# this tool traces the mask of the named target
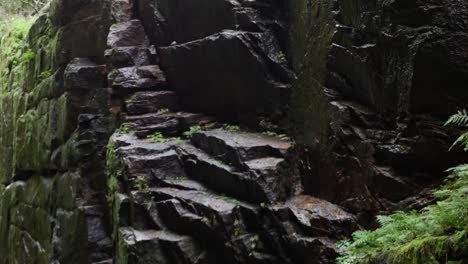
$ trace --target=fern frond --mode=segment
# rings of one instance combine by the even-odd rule
[[[445,126],[449,125],[462,126],[468,126],[468,113],[465,109],[460,111],[450,117],[445,124]]]
[[[458,146],[462,146],[464,150],[464,151],[468,151],[468,132],[466,132],[459,136],[458,138],[452,145],[449,149],[449,151],[453,149],[454,147]]]

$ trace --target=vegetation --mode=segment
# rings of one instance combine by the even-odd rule
[[[226,124],[223,126],[223,129],[229,132],[234,132],[232,133],[238,132],[240,131],[240,127],[236,125],[232,125]]]
[[[117,132],[122,133],[128,133],[132,131],[133,127],[132,128],[131,124],[125,123],[121,125],[117,130]]]
[[[338,258],[338,264],[353,263],[462,263],[463,259],[468,258],[468,204],[468,164],[464,164],[448,170],[450,174],[445,185],[433,193],[439,201],[418,212],[397,212],[388,216],[379,216],[378,218],[381,228],[374,231],[358,231],[354,233],[352,241],[342,241],[339,246],[344,256]],[[468,126],[468,116],[465,111],[461,111],[449,119],[446,125]],[[468,148],[468,132],[464,132],[453,145],[463,147],[466,152]]]
[[[263,133],[265,134],[265,135],[273,137],[276,137],[280,139],[289,141],[292,139],[285,134],[279,134],[275,132],[269,131],[267,131]]]
[[[27,62],[32,59],[35,55],[34,51],[30,49],[23,50],[24,44],[24,40],[26,37],[29,30],[33,23],[33,19],[25,17],[11,17],[7,20],[0,21],[0,45],[2,48],[0,51],[1,58],[8,59],[16,59],[18,64],[21,60]]]
[[[10,15],[29,15],[37,13],[47,4],[48,0],[0,0],[0,17],[4,17]]]
[[[133,178],[129,179],[129,181],[131,185],[132,189],[140,191],[147,192],[151,189],[150,188],[147,182],[146,178],[140,177],[136,178]]]
[[[201,126],[197,125],[190,127],[189,131],[184,132],[183,135],[188,138],[190,138],[196,133],[200,132],[201,130]]]
[[[173,137],[167,138],[160,132],[156,132],[151,135],[148,136],[148,139],[153,142],[156,143],[166,143],[170,141],[174,141],[176,144],[180,144],[183,142],[181,138],[179,137]]]
[[[156,132],[153,134],[148,136],[148,139],[153,142],[158,143],[165,143],[169,140],[168,139],[164,137],[164,135],[160,132]]]

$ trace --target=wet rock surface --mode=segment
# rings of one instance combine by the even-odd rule
[[[459,152],[445,152],[457,131],[443,126],[443,120],[459,108],[466,107],[467,59],[467,6],[464,0],[320,1],[206,0],[121,0],[67,1],[52,1],[48,14],[42,13],[27,36],[27,43],[36,56],[27,63],[0,62],[0,79],[10,80],[0,83],[0,245],[0,263],[116,263],[216,263],[333,263],[338,253],[335,243],[363,225],[373,227],[375,213],[399,209],[418,209],[434,200],[428,188],[440,183],[445,169],[462,160]],[[281,135],[287,129],[282,121],[287,116],[300,121],[294,125],[298,145]],[[242,124],[242,129],[222,125],[226,121]]]
[[[287,106],[290,92],[289,85],[294,75],[288,66],[285,55],[285,35],[284,13],[279,12],[280,3],[259,1],[216,1],[206,0],[195,3],[186,0],[168,1],[142,0],[138,8],[140,17],[152,44],[156,45],[159,49],[162,69],[166,72],[170,85],[180,96],[182,106],[188,110],[215,115],[224,119],[228,118],[256,124],[260,117],[276,119],[285,114],[285,109],[277,106]],[[212,72],[217,74],[206,74]]]
[[[323,0],[308,6],[305,0],[291,3],[291,42],[297,44],[295,49],[291,50],[291,58],[296,72],[302,72],[293,88],[296,92],[293,98],[297,132],[302,141],[310,145],[303,155],[310,155],[306,162],[305,185],[307,192],[340,204],[358,215],[362,223],[371,224],[375,212],[402,209],[399,201],[411,197],[425,201],[426,187],[437,185],[445,175],[444,170],[463,161],[462,155],[458,151],[447,152],[457,130],[442,126],[447,117],[460,109],[466,108],[466,95],[463,91],[467,78],[466,64],[459,64],[467,59],[466,30],[467,5],[461,1],[389,1],[379,4],[375,1],[361,1],[351,4],[345,1],[338,1],[333,5]],[[307,15],[316,14],[318,9],[321,14],[309,21]],[[315,102],[309,111],[305,109],[310,102]],[[305,39],[310,35],[321,36],[310,40]]]
[[[305,195],[299,195],[302,191],[302,182],[293,155],[293,143],[288,140],[260,133],[224,128],[212,117],[197,113],[176,111],[182,107],[180,98],[187,98],[182,90],[141,91],[129,86],[128,93],[119,97],[123,116],[123,126],[111,138],[108,155],[109,188],[112,201],[114,237],[118,237],[115,261],[133,263],[222,263],[329,263],[338,254],[333,244],[336,240],[344,237],[357,227],[354,217],[333,204]],[[118,83],[141,83],[145,76],[134,75],[120,75]],[[118,69],[119,62],[108,56],[110,65]],[[123,88],[112,81],[114,90]],[[162,60],[166,59],[163,48],[160,53]],[[188,51],[185,62],[189,63],[188,56],[194,52]],[[234,37],[243,33],[232,33]],[[158,67],[154,64],[145,67]],[[310,251],[316,252],[311,257]]]

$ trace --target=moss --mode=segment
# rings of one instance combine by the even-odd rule
[[[127,264],[128,262],[128,254],[126,244],[123,237],[119,234],[118,238],[117,249],[117,256],[116,263],[119,264]]]
[[[327,114],[328,110],[328,104],[323,95],[323,85],[325,77],[326,61],[328,53],[335,31],[334,27],[335,23],[332,17],[332,2],[325,0],[316,1],[298,0],[289,2],[291,25],[290,42],[294,44],[290,48],[290,55],[294,69],[298,75],[297,79],[293,84],[293,91],[292,95],[290,117],[292,122],[293,134],[298,143],[313,143],[317,140],[322,142],[326,140],[326,130],[328,126]]]

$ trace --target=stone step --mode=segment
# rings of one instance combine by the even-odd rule
[[[144,263],[173,264],[184,263],[188,264],[207,263],[202,261],[204,260],[206,254],[201,248],[198,242],[191,237],[177,234],[166,230],[136,230],[130,227],[119,228],[119,236],[121,241],[119,250],[125,250],[129,264]]]
[[[167,86],[167,83],[165,75],[157,65],[146,65],[148,66],[143,66],[127,67],[113,70],[109,73],[108,78],[109,85],[113,88],[125,93],[132,93],[140,91],[155,90],[165,90]]]
[[[127,178],[136,181],[136,185],[141,187],[150,186],[156,186],[158,181],[171,180],[175,180],[187,177],[177,154],[174,150],[168,150],[162,153],[149,155],[132,155],[126,156],[123,160],[126,170]]]
[[[234,263],[252,263],[246,260],[252,258],[249,254],[249,250],[236,250],[236,248],[242,248],[241,243],[248,243],[249,239],[256,236],[247,231],[247,227],[248,220],[243,218],[251,216],[252,217],[259,215],[259,208],[253,206],[236,200],[231,198],[204,191],[194,191],[182,190],[171,188],[152,188],[151,193],[156,201],[152,207],[166,227],[178,233],[190,235],[202,242],[210,251],[220,255],[224,259],[229,259]],[[262,252],[264,248],[259,240],[257,251]],[[244,246],[247,249],[250,247]]]
[[[109,34],[108,35],[107,44],[109,48],[123,47],[140,46],[145,47],[149,46],[149,41],[145,32],[142,24],[140,20],[135,19],[128,21],[114,24],[110,28]]]
[[[159,132],[167,136],[173,137],[174,136],[181,136],[185,132],[195,125],[204,126],[215,122],[215,119],[211,117],[196,113],[178,112],[160,112],[158,113],[152,113],[135,116],[127,116],[126,121],[131,124],[131,126],[135,128],[135,134],[140,138],[144,138],[157,132]]]
[[[130,186],[130,190],[155,186],[170,187],[185,190],[195,190],[204,191],[208,189],[202,184],[187,177],[176,152],[172,148],[178,143],[173,140],[163,143],[156,143],[146,139],[137,139],[135,136],[126,134],[118,134],[113,137],[114,144],[118,147],[117,152],[122,164],[125,168],[125,177],[131,180],[134,186]]]
[[[268,202],[274,199],[275,194],[271,193],[267,193],[261,182],[263,180],[247,173],[239,171],[238,169],[213,158],[201,150],[189,144],[181,144],[175,147],[184,163],[185,170],[190,177],[204,184],[217,192],[226,194],[241,200],[257,203]]]
[[[289,150],[292,148],[291,142],[279,138],[257,133],[253,133],[232,131],[228,131],[224,129],[214,129],[216,130],[204,131],[194,134],[191,140],[193,144],[211,155],[223,160],[242,169],[245,161],[253,160],[270,157],[280,158],[284,158]]]
[[[345,238],[352,234],[350,230],[354,230],[358,228],[355,217],[348,213],[338,206],[325,200],[307,195],[299,195],[294,197],[293,197],[282,204],[277,204],[270,207],[271,212],[277,215],[281,215],[281,211],[287,210],[291,214],[290,219],[294,219],[297,224],[308,236],[319,237],[326,237]]]
[[[107,61],[111,65],[116,68],[120,68],[136,66],[140,66],[153,65],[158,64],[158,61],[156,49],[154,46],[147,47],[137,46],[132,46],[128,47],[117,47],[109,49],[105,51],[105,57]]]
[[[271,203],[285,200],[301,192],[302,186],[298,174],[287,161],[283,158],[272,157],[260,158],[244,162],[242,167],[225,163],[226,158],[221,155],[214,157],[190,144],[181,144],[175,146],[184,163],[187,174],[192,178],[204,183],[209,187],[218,192],[225,193],[242,200],[257,203]]]
[[[155,142],[148,139],[140,139],[131,132],[125,132],[121,131],[114,134],[111,139],[115,148],[119,156],[138,155],[147,155],[158,154],[166,151],[170,149],[171,147],[177,143],[173,141],[169,141],[162,143]]]
[[[177,95],[172,91],[157,91],[155,92],[138,92],[132,95],[125,101],[126,113],[129,115],[138,115],[157,112],[161,110],[176,110],[179,108]]]
[[[349,235],[349,231],[356,229],[354,218],[337,206],[325,201],[309,196],[301,195],[273,205],[263,204],[259,206],[233,198],[242,195],[253,197],[250,192],[238,193],[252,187],[242,185],[242,181],[236,182],[236,178],[244,179],[246,173],[211,157],[206,153],[187,142],[179,143],[150,143],[146,140],[140,140],[133,135],[117,134],[113,138],[117,154],[122,161],[130,178],[152,177],[154,185],[129,189],[129,196],[121,201],[120,212],[121,224],[134,227],[129,234],[135,238],[127,239],[129,251],[146,256],[146,251],[138,251],[149,245],[156,250],[160,239],[154,232],[134,234],[134,230],[166,229],[198,241],[197,247],[203,247],[203,252],[209,252],[209,263],[217,263],[221,260],[231,263],[320,263],[319,259],[337,255],[333,242]],[[275,170],[277,163],[281,163],[282,158],[269,157],[247,161],[249,170]],[[184,168],[192,179],[177,176]],[[195,167],[201,166],[201,171],[195,171],[190,167],[192,162],[198,163]],[[262,191],[265,186],[254,180],[250,185],[257,184]],[[158,254],[162,256],[170,250],[165,249]],[[227,187],[234,195],[222,190]],[[180,165],[179,158],[184,161],[184,167]],[[313,257],[303,252],[314,252]],[[218,184],[227,180],[227,186]],[[156,257],[148,254],[148,259]]]

